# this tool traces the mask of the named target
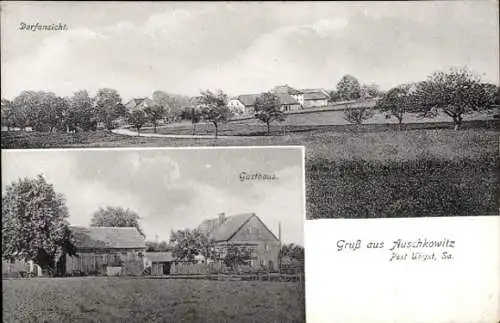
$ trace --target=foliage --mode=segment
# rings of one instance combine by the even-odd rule
[[[246,265],[253,257],[253,253],[251,249],[247,247],[237,246],[233,244],[229,244],[226,249],[224,254],[223,261],[225,265],[234,269],[241,265]]]
[[[140,218],[138,214],[134,211],[129,209],[125,209],[121,207],[114,207],[106,206],[106,208],[100,207],[92,216],[90,225],[94,227],[135,227],[142,236],[146,236],[145,235],[142,230],[139,222]]]
[[[209,239],[198,230],[192,230],[186,229],[184,230],[172,231],[170,235],[170,241],[172,245],[172,253],[175,259],[182,260],[193,261],[195,256],[202,255],[206,258],[213,258],[215,250],[214,245],[214,241]]]
[[[231,112],[227,104],[228,100],[228,96],[223,92],[219,90],[216,94],[208,90],[201,93],[201,97],[199,99],[200,105],[201,117],[205,120],[211,122],[215,127],[215,138],[219,137],[218,136],[218,127],[220,123],[227,122],[231,116]]]
[[[377,85],[373,83],[370,84],[365,84],[361,85],[360,90],[360,98],[364,99],[375,98],[379,96],[381,94]]]
[[[412,94],[415,89],[415,85],[409,84],[404,84],[391,89],[386,93],[382,97],[376,104],[375,109],[388,114],[388,116],[392,116],[396,118],[399,124],[403,123],[404,115],[408,112],[412,112],[415,110]]]
[[[289,243],[291,244],[286,244],[282,245],[280,252],[280,256],[283,257],[289,257],[290,259],[294,259],[300,261],[304,261],[304,249],[302,246],[294,244],[295,243]]]
[[[148,106],[144,108],[144,112],[146,116],[146,117],[153,125],[154,129],[154,133],[158,132],[157,131],[157,127],[159,119],[160,120],[165,116],[166,112],[165,108],[162,105],[155,103],[151,106]],[[141,118],[140,115],[138,120],[142,119]],[[132,124],[134,124],[133,121]]]
[[[134,109],[128,116],[128,123],[134,126],[137,130],[138,134],[140,134],[140,130],[147,121],[147,117],[146,112],[140,109]]]
[[[256,100],[255,105],[255,118],[265,123],[267,127],[267,134],[270,135],[270,123],[273,121],[285,121],[285,115],[281,109],[280,101],[278,96],[270,92],[262,93]]]
[[[106,129],[110,130],[115,127],[114,120],[120,116],[118,112],[120,110],[118,105],[121,104],[121,97],[117,91],[113,89],[106,88],[102,88],[97,91],[95,99],[95,105],[97,112],[99,121],[104,123]]]
[[[428,77],[426,81],[420,82],[416,92],[415,91],[414,98],[424,116],[433,116],[437,114],[437,110],[441,110],[447,115],[452,118],[455,125],[455,129],[458,130],[463,122],[463,115],[477,111],[488,109],[494,104],[495,98],[495,86],[490,84],[481,83],[480,77],[466,68],[456,68],[446,72],[437,72]]]
[[[372,117],[374,113],[373,112],[372,108],[366,107],[362,107],[360,108],[346,108],[344,111],[344,118],[349,122],[355,124],[360,125],[365,121]]]
[[[1,99],[1,121],[2,127],[6,127],[8,131],[9,130],[14,127],[19,126],[16,115],[16,110],[14,104],[9,100],[5,99]]]
[[[69,109],[66,121],[67,126],[70,131],[77,131],[81,130],[86,131],[95,131],[97,128],[97,122],[96,111],[94,107],[94,101],[89,95],[87,91],[76,91],[69,101]]]
[[[341,100],[341,98],[339,94],[336,90],[331,90],[329,93],[329,102],[336,102]]]
[[[35,179],[25,178],[9,184],[2,196],[2,259],[32,260],[43,268],[53,270],[56,258],[62,252],[68,252],[72,254],[74,250],[70,240],[70,233],[67,221],[68,213],[64,196],[55,192],[52,184],[48,184],[42,176],[38,175]]]
[[[358,79],[351,75],[345,75],[340,80],[337,85],[337,92],[341,100],[355,100],[360,98],[361,87]]]

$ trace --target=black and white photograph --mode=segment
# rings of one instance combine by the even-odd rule
[[[304,145],[306,149],[307,218],[383,218],[492,215],[498,214],[498,184],[499,50],[498,1],[312,2],[170,2],[91,3],[77,2],[4,2],[2,6],[2,148],[49,148]]]
[[[304,237],[305,206],[304,195],[304,156],[302,147],[240,148],[220,148],[20,150],[2,151],[2,268],[3,322],[305,322]]]

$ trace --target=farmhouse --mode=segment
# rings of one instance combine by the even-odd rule
[[[173,256],[171,252],[146,252],[144,258],[144,268],[147,268],[151,267],[151,275],[166,275],[170,274],[170,270],[171,266],[174,261]]]
[[[266,266],[271,270],[277,270],[280,247],[280,241],[255,213],[250,213],[228,216],[226,217],[224,213],[220,213],[218,218],[203,221],[197,228],[210,239],[214,239],[216,252],[224,254],[229,246],[242,247],[248,248],[252,250],[253,258],[250,262],[250,266],[255,267],[262,266]]]
[[[137,275],[141,274],[144,268],[143,257],[146,249],[144,237],[140,234],[136,228],[130,227],[71,227],[73,243],[76,248],[76,256],[64,255],[61,263],[63,264],[62,272],[66,275],[103,275],[107,274],[126,275]]]
[[[237,103],[233,101],[233,104],[237,104],[238,106],[242,107],[243,111],[243,114],[248,115],[252,115],[255,111],[255,105],[256,101],[259,96],[259,94],[244,94],[238,96],[235,101],[240,102],[238,103]]]
[[[304,108],[321,107],[325,107],[328,105],[328,101],[330,97],[328,93],[325,90],[321,89],[301,89],[303,90],[299,90],[304,94],[304,105],[303,103]]]

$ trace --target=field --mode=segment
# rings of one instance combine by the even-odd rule
[[[84,278],[41,278],[26,280],[3,280],[3,322],[10,322],[305,322],[304,285],[297,283],[267,282],[259,281],[224,281],[165,279],[86,277]]]
[[[253,121],[246,121],[246,126],[230,123],[225,130],[234,133],[240,131],[239,136],[222,139],[188,139],[127,137],[105,132],[75,135],[65,134],[2,133],[2,148],[96,147],[128,147],[132,146],[163,147],[190,146],[235,146],[304,145],[306,149],[306,188],[307,218],[349,218],[489,215],[498,214],[500,178],[498,172],[500,168],[498,155],[499,143],[499,120],[477,120],[465,122],[462,130],[455,131],[449,122],[407,124],[400,131],[395,124],[335,125],[313,126],[309,125],[289,124],[285,135],[256,137],[246,136],[241,131],[262,132],[266,129]],[[189,124],[159,129],[163,132],[171,128],[178,128],[176,133],[192,131]]]

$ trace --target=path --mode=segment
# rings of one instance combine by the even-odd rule
[[[187,139],[215,139],[214,135],[179,135],[169,134],[147,133],[140,133],[139,136],[144,137],[166,138]],[[137,132],[122,128],[117,129],[113,129],[112,132],[116,134],[124,135],[129,136],[138,136]],[[218,136],[217,139],[240,138],[245,136]]]

